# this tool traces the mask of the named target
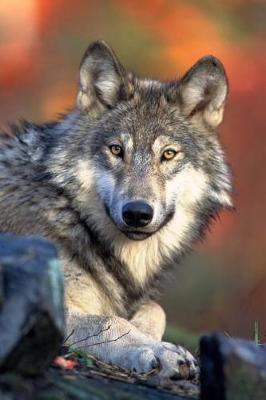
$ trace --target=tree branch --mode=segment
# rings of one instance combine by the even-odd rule
[[[89,344],[81,346],[81,348],[89,347],[97,345],[109,343],[118,341],[120,339],[125,336],[129,334],[131,330],[127,331],[129,332],[126,332],[114,339],[111,339],[106,341],[98,342],[91,344]],[[95,336],[97,335],[92,335]]]

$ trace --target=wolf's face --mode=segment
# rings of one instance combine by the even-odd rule
[[[165,126],[165,120],[155,117],[158,110],[140,110],[134,107],[125,112],[124,118],[118,119],[116,124],[112,123],[112,133],[103,137],[103,141],[98,149],[96,159],[100,173],[96,183],[98,195],[104,203],[107,214],[118,228],[130,238],[135,239],[143,239],[157,231],[169,221],[174,216],[177,191],[173,182],[181,172],[185,164],[183,149],[177,135],[173,135],[170,128]],[[146,113],[146,118],[143,118]]]
[[[76,159],[85,161],[78,173],[81,182],[90,172],[90,178],[87,187],[90,191],[92,182],[97,195],[94,201],[94,206],[88,205],[91,220],[103,230],[111,226],[131,239],[138,240],[146,239],[170,224],[172,230],[181,228],[190,221],[215,214],[219,208],[230,206],[230,175],[214,129],[221,123],[227,92],[227,81],[222,64],[213,57],[206,57],[197,62],[180,81],[164,83],[157,81],[137,78],[131,74],[127,74],[110,48],[102,42],[96,42],[88,48],[82,61],[80,71],[80,87],[77,103],[80,112],[73,128],[82,132],[82,150]],[[105,218],[98,218],[101,212],[100,208],[104,210]]]
[[[142,95],[139,87],[137,98],[132,100],[106,117],[102,126],[96,129],[102,134],[95,143],[93,153],[94,160],[93,164],[96,168],[96,185],[98,196],[103,203],[107,214],[116,226],[131,239],[139,240],[144,239],[156,232],[169,222],[175,214],[183,214],[185,210],[192,213],[197,206],[207,195],[211,198],[215,178],[210,172],[215,175],[214,166],[217,149],[217,143],[196,130],[187,122],[180,112],[179,108],[167,103],[162,96],[165,88],[154,89],[152,94],[152,82],[148,96],[155,102],[145,99],[146,91],[144,87]]]

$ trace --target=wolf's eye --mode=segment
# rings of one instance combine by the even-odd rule
[[[177,152],[177,151],[172,149],[168,149],[164,151],[162,155],[162,161],[169,161],[171,160],[176,156]]]
[[[111,153],[117,157],[122,157],[123,153],[123,150],[121,146],[117,145],[112,145],[108,148],[110,148]]]

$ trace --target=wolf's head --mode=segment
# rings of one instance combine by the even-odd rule
[[[121,233],[131,240],[142,240],[159,233],[171,231],[174,236],[195,236],[208,221],[221,207],[231,207],[230,193],[231,189],[230,175],[215,130],[222,121],[227,92],[227,79],[221,62],[212,56],[202,57],[180,80],[164,83],[156,80],[140,79],[125,71],[112,50],[103,42],[96,42],[89,46],[81,62],[79,91],[77,99],[77,111],[68,122],[72,132],[72,137],[68,144],[68,158],[71,164],[69,179],[64,166],[61,182],[66,185],[72,185],[75,204],[97,229],[104,232],[111,237]]]

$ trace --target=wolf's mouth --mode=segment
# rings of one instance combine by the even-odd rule
[[[154,232],[148,233],[149,232],[132,231],[122,231],[128,238],[134,240],[139,241],[144,240],[151,236],[153,233]]]

